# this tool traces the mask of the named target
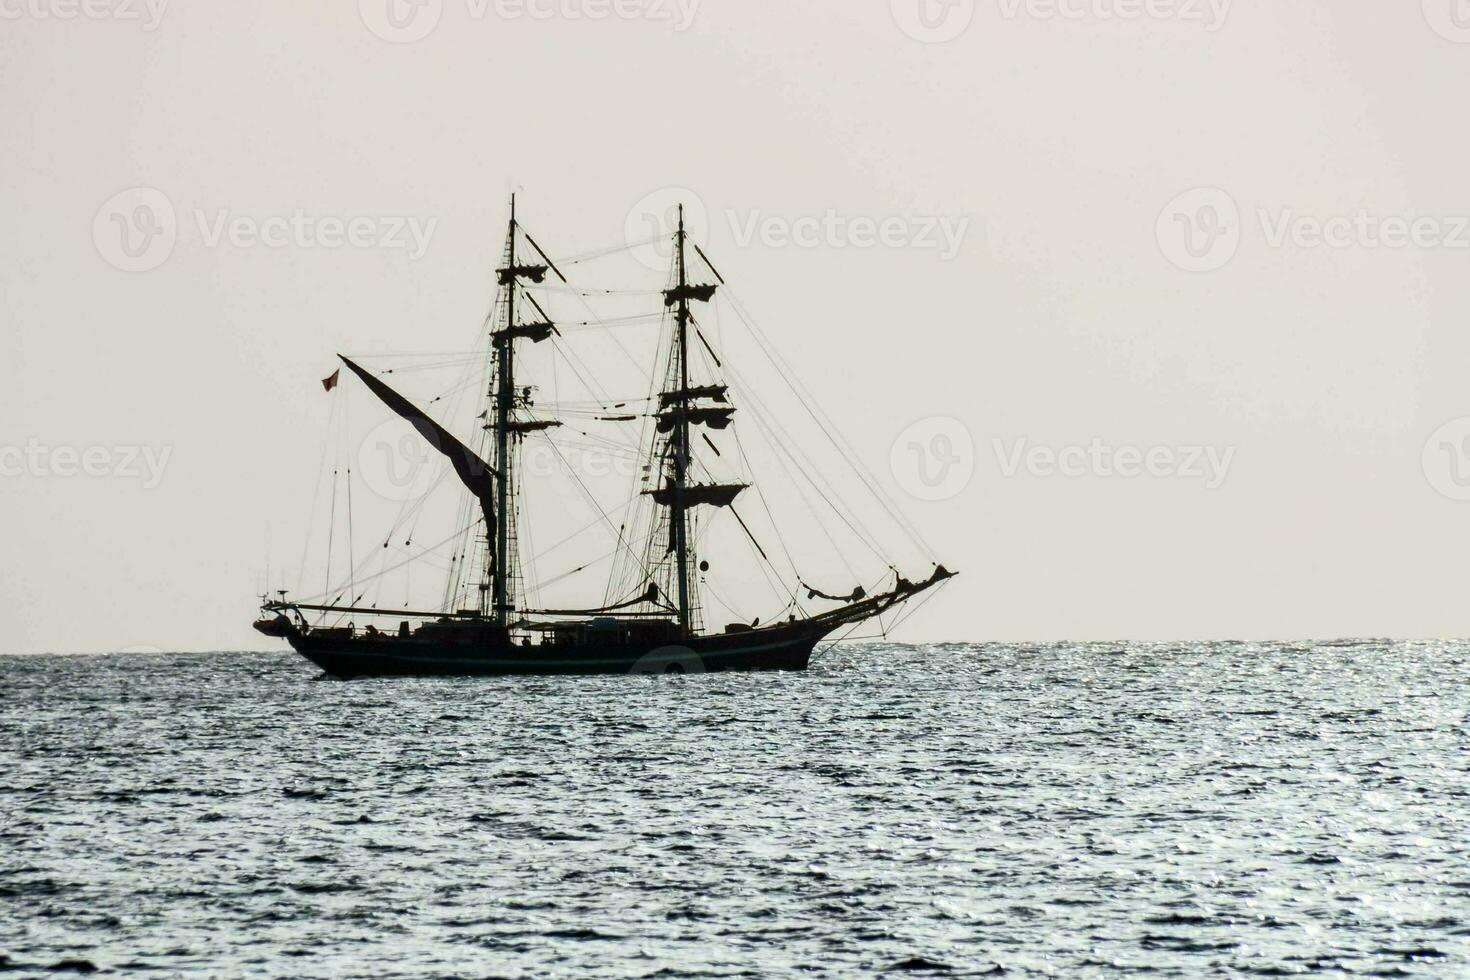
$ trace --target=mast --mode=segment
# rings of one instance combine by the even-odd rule
[[[505,265],[497,270],[497,284],[505,290],[506,313],[503,327],[492,330],[492,342],[496,354],[497,374],[494,391],[494,420],[485,427],[495,429],[495,453],[498,482],[496,493],[496,517],[493,527],[486,530],[493,572],[488,587],[492,593],[493,617],[497,625],[507,625],[515,603],[512,592],[516,568],[515,505],[513,500],[515,483],[514,457],[518,440],[527,433],[560,426],[559,420],[516,420],[516,409],[530,406],[529,393],[517,400],[514,372],[515,340],[524,339],[540,344],[559,332],[529,291],[524,297],[539,320],[522,324],[517,319],[518,290],[523,279],[536,285],[543,282],[549,270],[565,283],[566,279],[533,238],[519,227],[516,212],[516,197],[512,194]],[[522,234],[543,264],[517,264],[517,238]]]
[[[685,636],[690,635],[692,626],[687,538],[687,515],[684,496],[690,455],[687,393],[689,388],[687,342],[689,315],[685,253],[684,209],[682,203],[678,207],[677,254],[677,350],[679,381],[679,391],[685,393],[685,399],[678,404],[674,432],[674,482],[671,513],[677,564],[677,586],[680,629]]]
[[[510,605],[507,587],[508,577],[508,547],[510,516],[509,500],[512,476],[510,425],[514,393],[513,378],[514,343],[511,331],[516,325],[515,303],[517,286],[516,265],[516,197],[512,192],[507,247],[509,276],[506,285],[507,318],[506,331],[497,358],[498,370],[496,400],[496,459],[499,472],[496,526],[493,531],[493,552],[497,559],[493,564],[493,611],[495,622],[503,626],[507,623]],[[502,271],[501,277],[504,281],[508,277]]]

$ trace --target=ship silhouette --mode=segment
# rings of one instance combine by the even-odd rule
[[[805,583],[790,561],[787,606],[763,624],[759,618],[709,630],[701,597],[709,561],[697,554],[701,522],[727,514],[778,580],[777,565],[739,511],[756,480],[719,479],[702,456],[726,457],[716,439],[733,431],[738,410],[723,361],[701,327],[699,311],[727,284],[686,229],[682,204],[670,247],[672,268],[657,313],[667,338],[660,346],[661,383],[631,412],[627,402],[610,403],[593,421],[599,424],[644,426],[635,494],[648,514],[645,532],[635,537],[619,527],[615,565],[604,601],[575,609],[537,609],[526,599],[518,520],[526,492],[518,476],[519,455],[527,440],[555,438],[564,421],[542,416],[516,366],[518,347],[560,343],[562,332],[537,299],[537,290],[568,279],[519,222],[513,196],[503,262],[495,271],[497,294],[488,323],[486,403],[477,440],[463,440],[357,360],[341,355],[342,366],[446,460],[461,485],[468,514],[469,560],[455,561],[440,609],[388,608],[342,593],[329,601],[297,601],[284,592],[263,596],[257,631],[287,641],[297,652],[333,677],[456,675],[659,673],[806,669],[818,642],[865,621],[878,620],[949,579],[954,574],[936,562],[911,581],[890,563],[884,581],[829,592]],[[822,498],[824,482],[805,474]],[[340,369],[323,383],[330,390],[337,385]]]

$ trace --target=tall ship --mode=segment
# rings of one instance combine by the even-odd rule
[[[953,575],[934,556],[759,333],[756,348],[771,358],[770,370],[739,373],[705,320],[729,286],[687,228],[683,203],[649,242],[623,243],[626,249],[653,247],[669,262],[663,282],[645,290],[581,287],[562,270],[582,267],[589,256],[551,258],[521,224],[513,195],[503,258],[494,272],[495,296],[473,350],[461,357],[472,399],[410,398],[389,375],[411,375],[401,360],[346,355],[323,387],[362,385],[384,421],[401,420],[442,472],[460,512],[449,539],[426,549],[411,540],[428,498],[407,494],[375,554],[335,569],[329,528],[327,572],[320,596],[267,588],[254,629],[282,640],[330,676],[519,675],[804,670],[821,641],[844,639],[868,622],[884,633]],[[634,393],[611,392],[603,367],[638,359],[620,339],[599,355],[575,352],[574,337],[640,326],[657,327],[657,345]],[[571,537],[535,552],[527,516],[538,506],[563,528],[591,515],[580,535],[602,534],[602,550],[564,559],[571,569],[545,571]],[[568,453],[590,445],[629,460],[621,507],[598,500]],[[778,377],[795,397],[789,409],[757,409],[753,427],[776,448],[751,453],[738,420],[757,377]],[[373,560],[382,579],[425,564],[441,585],[435,602],[415,602],[412,593],[372,598]],[[352,535],[352,463],[332,466],[332,520]],[[888,516],[910,546],[902,570],[864,520]],[[799,419],[828,441],[833,458],[823,461],[785,444]],[[554,592],[600,572],[602,595],[590,601],[547,602]],[[528,448],[539,445],[567,471],[551,475],[523,465]],[[853,384],[852,391],[892,399],[891,379]],[[555,379],[553,395],[524,372],[532,360]],[[592,300],[632,302],[633,310],[618,316],[595,310]],[[791,487],[768,490],[761,468],[785,476]],[[715,587],[711,569],[730,566],[734,585]],[[556,474],[575,484],[569,492],[542,488]],[[547,315],[560,298],[578,319]],[[813,540],[837,556],[818,563]],[[444,406],[466,402],[462,417],[451,417]],[[845,545],[862,552],[862,561],[842,557]],[[855,486],[870,506],[848,503]],[[837,470],[852,470],[846,496]],[[743,552],[745,564],[723,559]]]

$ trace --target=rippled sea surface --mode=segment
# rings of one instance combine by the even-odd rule
[[[1463,644],[1363,642],[1326,644],[860,646],[831,651],[804,674],[326,682],[295,656],[247,654],[0,658],[0,972],[29,975],[57,968],[133,974],[292,977],[953,975],[1060,976],[1341,974],[1470,977],[1470,648]]]

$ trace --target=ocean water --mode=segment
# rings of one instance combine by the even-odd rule
[[[331,977],[1209,976],[1265,974],[1470,977],[1470,649],[1465,644],[1364,642],[1326,644],[854,646],[825,654],[807,674],[326,682],[293,654],[0,657],[0,975],[32,976],[55,968],[134,976]]]

